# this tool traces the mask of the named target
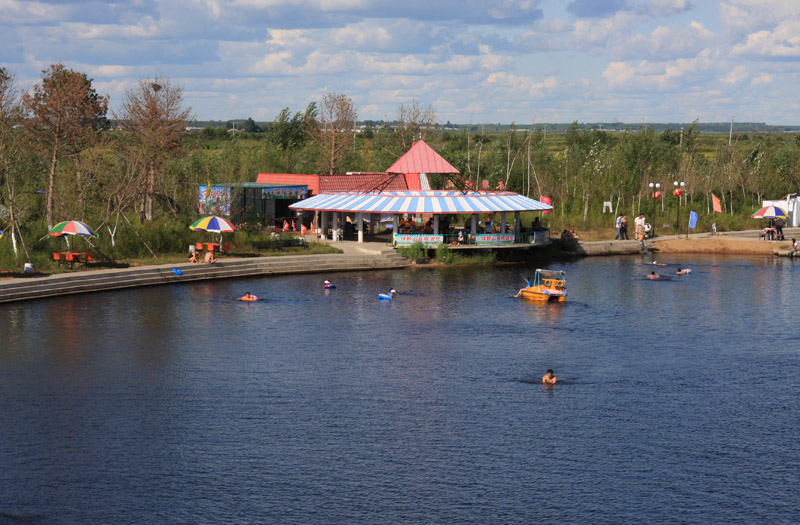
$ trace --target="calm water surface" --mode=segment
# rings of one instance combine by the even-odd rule
[[[550,266],[568,271],[569,303],[544,306],[510,298],[533,268],[514,266],[260,278],[85,295],[0,306],[0,522],[19,523],[270,523],[485,522],[675,523],[748,522],[792,523],[800,521],[800,305],[800,266],[786,259],[696,256],[673,256],[663,274],[691,264],[693,274],[657,283],[643,279],[651,269],[637,257],[593,258]],[[537,383],[547,368],[554,368],[560,384],[549,390]],[[391,302],[377,302],[377,294],[393,287],[408,293]],[[251,305],[231,300],[247,290],[264,299]],[[320,282],[327,276],[339,287],[324,293]]]

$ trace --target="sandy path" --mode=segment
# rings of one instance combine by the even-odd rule
[[[713,253],[759,255],[773,255],[774,250],[788,246],[791,242],[781,241],[760,241],[749,238],[740,238],[719,236],[719,237],[679,239],[673,239],[662,241],[656,241],[652,244],[662,253]]]

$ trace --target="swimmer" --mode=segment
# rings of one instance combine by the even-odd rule
[[[335,286],[337,285],[333,285],[329,280],[325,280],[324,282],[323,289],[329,289],[337,287]]]
[[[684,269],[678,268],[676,273],[678,274],[676,275],[688,275],[693,270],[689,269]]]
[[[650,264],[661,266],[667,266],[667,264],[665,263],[660,263],[656,261],[654,261]]]
[[[248,302],[256,301],[258,300],[257,296],[253,295],[251,295],[249,291],[244,295],[236,300]]]
[[[660,279],[660,275],[656,274],[655,272],[651,272],[647,277],[647,279],[651,279],[655,280],[656,279]]]
[[[548,369],[542,379],[542,383],[546,385],[555,385],[557,380],[558,379],[554,376],[554,372],[552,369]]]

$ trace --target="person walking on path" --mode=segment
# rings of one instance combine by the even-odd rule
[[[622,217],[621,215],[617,217],[615,221],[616,235],[614,240],[621,240],[621,225]]]

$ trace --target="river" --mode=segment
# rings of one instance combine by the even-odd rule
[[[511,298],[535,267],[511,266],[408,270],[242,279],[99,293],[0,305],[0,523],[304,523],[493,522],[628,523],[797,522],[800,518],[800,453],[796,450],[800,428],[800,265],[787,258],[678,255],[662,257],[673,266],[645,266],[639,257],[596,257],[549,265],[567,271],[568,303],[543,305]],[[553,389],[538,384],[547,367],[560,379]],[[394,287],[402,293],[394,301],[377,301],[377,294]],[[262,299],[250,305],[232,300],[248,290]],[[671,279],[650,282],[643,277],[653,269]],[[691,276],[672,276],[678,266],[691,266]],[[335,291],[322,291],[325,277],[337,284]]]

